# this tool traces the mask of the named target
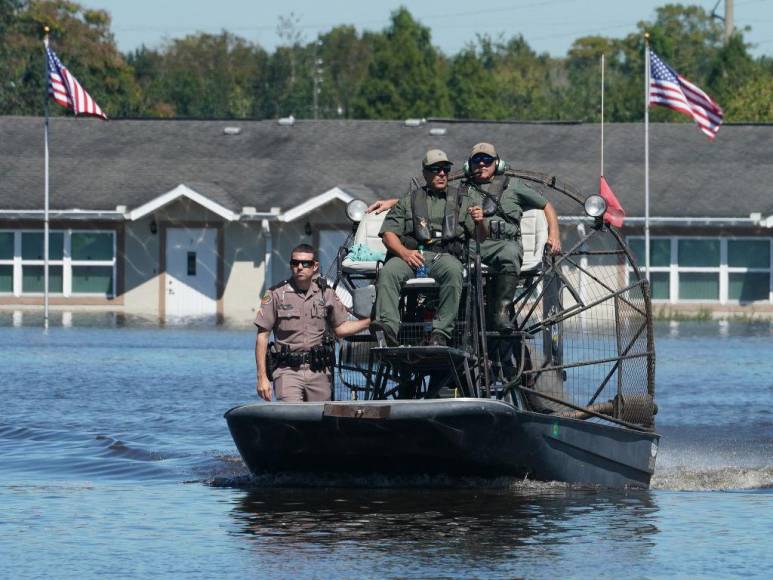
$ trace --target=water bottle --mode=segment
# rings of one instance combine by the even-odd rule
[[[415,275],[416,278],[426,278],[428,275],[426,264],[422,263],[416,270]],[[424,256],[423,245],[419,245],[418,250],[423,259]]]

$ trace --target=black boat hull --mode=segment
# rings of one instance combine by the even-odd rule
[[[654,468],[659,436],[652,433],[580,420],[522,411],[496,399],[452,399],[282,404],[251,404],[232,408],[225,415],[232,436],[245,463],[253,474],[292,471],[337,473],[436,474],[466,475],[490,477],[506,475],[548,481],[576,482],[612,487],[648,487]]]

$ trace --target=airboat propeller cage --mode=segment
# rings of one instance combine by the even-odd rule
[[[368,206],[365,202],[359,199],[354,199],[347,204],[346,209],[346,213],[348,218],[353,222],[357,223],[361,221],[366,212]]]

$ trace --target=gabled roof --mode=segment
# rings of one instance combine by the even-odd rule
[[[149,206],[182,184],[217,206],[222,215],[239,214],[245,206],[267,213],[273,208],[302,208],[309,199],[335,190],[369,200],[400,195],[419,171],[419,161],[428,148],[443,148],[459,166],[473,144],[489,140],[514,167],[545,172],[568,181],[587,194],[598,191],[600,132],[598,124],[548,124],[433,121],[411,127],[400,121],[359,121],[347,120],[297,121],[291,126],[281,126],[276,121],[120,120],[103,121],[59,117],[50,119],[51,209],[113,210],[123,204],[131,212]],[[773,157],[769,152],[773,137],[773,125],[723,126],[714,142],[707,141],[691,123],[650,125],[651,216],[679,217],[744,217],[753,212],[773,215]],[[41,209],[43,201],[43,119],[31,117],[0,117],[0,209]],[[644,214],[644,128],[642,124],[611,124],[606,126],[605,175],[630,217]],[[225,134],[225,127],[240,127],[238,134]],[[430,134],[431,129],[446,128],[445,135]]]
[[[210,198],[194,190],[183,184],[180,184],[172,190],[161,195],[134,209],[128,213],[127,218],[132,221],[140,219],[173,202],[182,198],[186,198],[195,202],[224,219],[231,222],[239,218],[239,214],[230,210],[214,201]]]
[[[337,187],[314,197],[282,213],[278,220],[284,222],[291,222],[304,216],[334,200],[339,200],[346,204],[355,199],[352,195]]]

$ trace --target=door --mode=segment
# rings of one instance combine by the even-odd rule
[[[215,316],[217,312],[217,254],[216,250],[217,230],[212,228],[167,228],[166,233],[166,318],[200,317]]]

